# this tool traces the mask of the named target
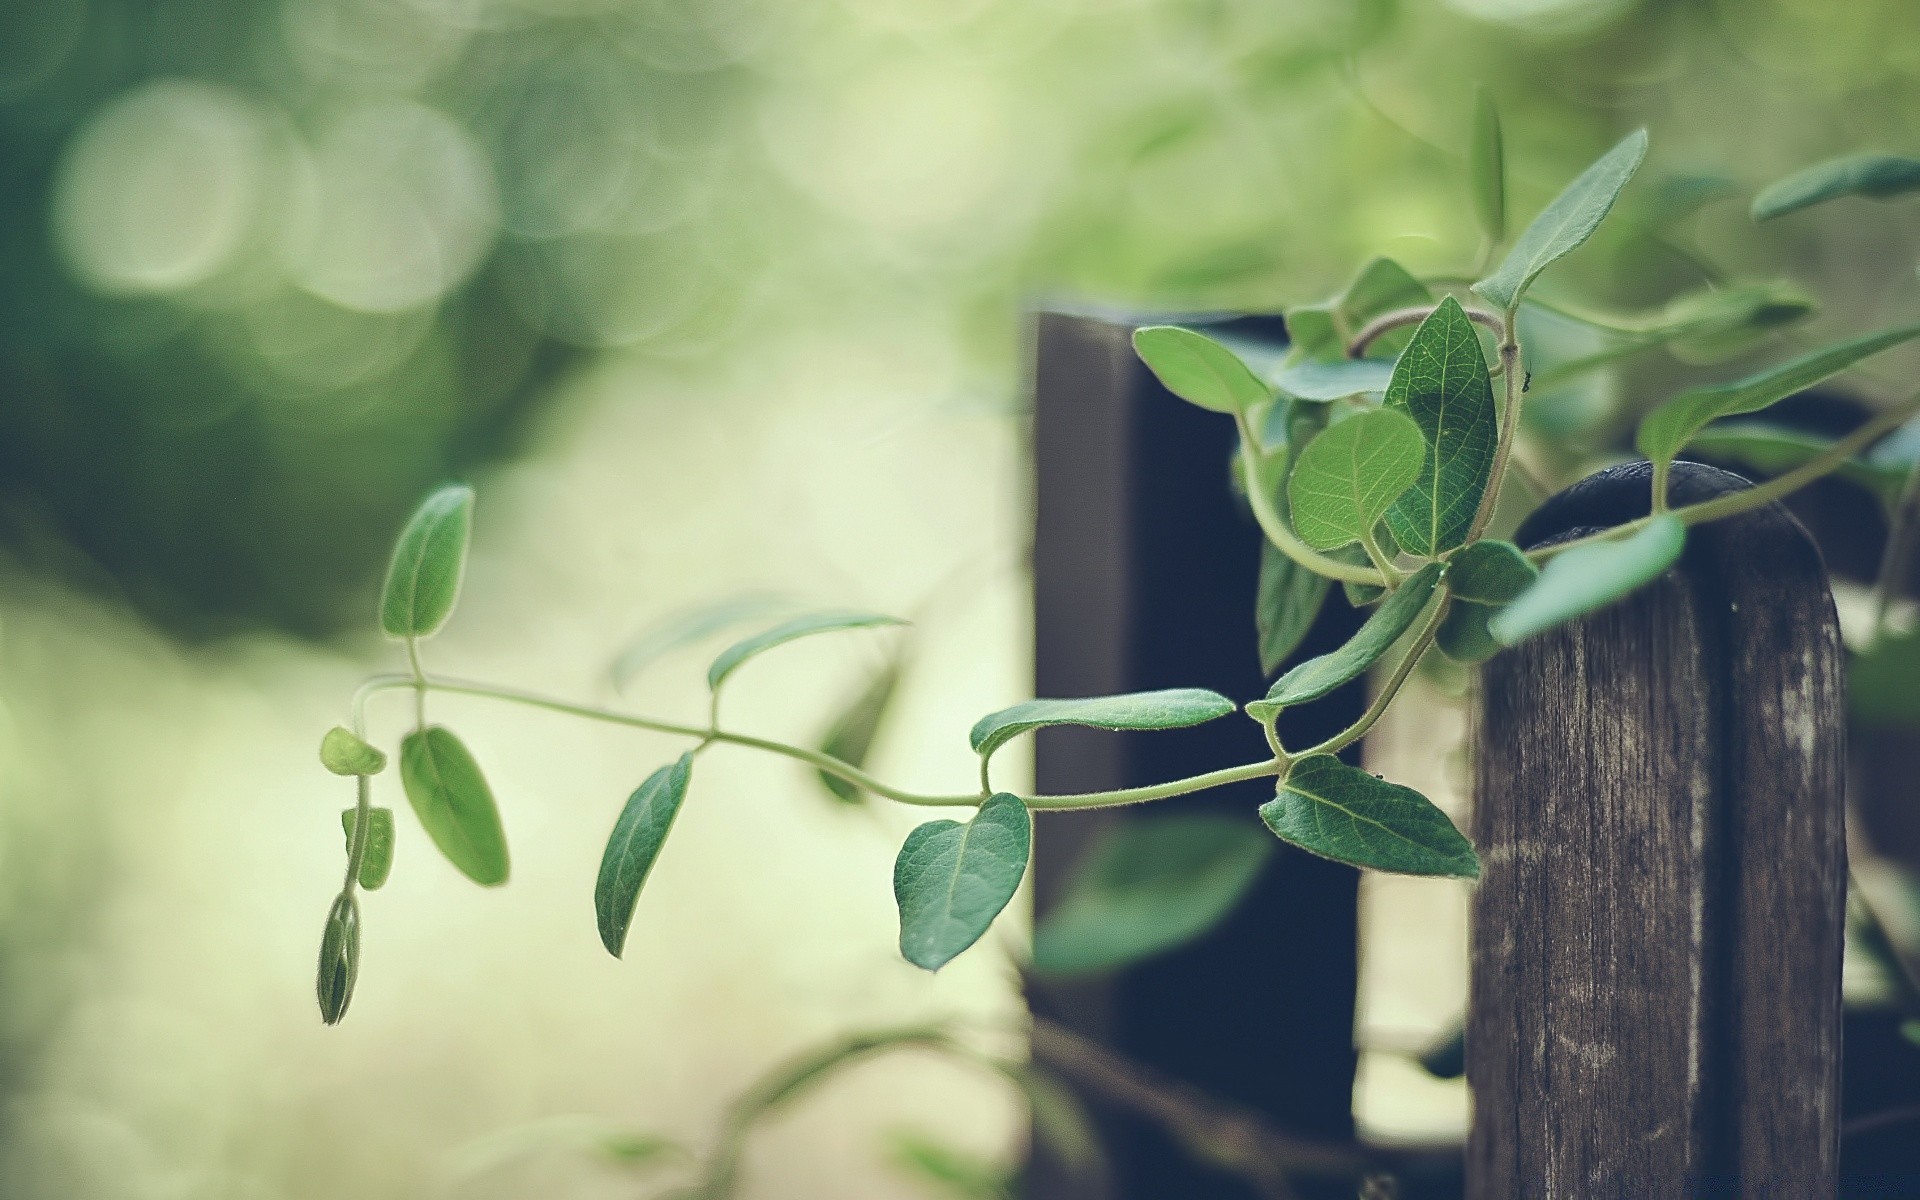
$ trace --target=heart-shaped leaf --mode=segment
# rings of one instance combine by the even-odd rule
[[[1132,335],[1135,352],[1170,392],[1200,407],[1223,413],[1242,412],[1272,398],[1272,390],[1230,349],[1204,334],[1179,326],[1165,325],[1140,328]]]
[[[874,613],[840,611],[809,614],[794,618],[734,644],[720,653],[708,668],[709,688],[717,689],[734,670],[751,658],[767,650],[797,639],[821,633],[853,629],[903,625],[904,621],[894,617]]]
[[[1630,536],[1573,547],[1550,559],[1536,582],[1488,623],[1491,632],[1502,644],[1511,645],[1611,603],[1655,579],[1679,558],[1685,543],[1685,526],[1676,516],[1664,513]]]
[[[1547,267],[1585,242],[1599,225],[1644,159],[1648,141],[1645,129],[1630,134],[1577,177],[1573,182],[1528,225],[1494,273],[1473,285],[1473,290],[1501,309],[1513,310],[1530,285]]]
[[[436,726],[408,734],[401,746],[401,771],[405,792],[421,824],[449,862],[477,883],[490,887],[507,881],[509,873],[508,852],[497,806],[478,765],[461,742],[447,728]]]
[[[1443,571],[1442,564],[1429,563],[1390,594],[1342,648],[1300,664],[1277,680],[1265,698],[1245,706],[1249,717],[1268,723],[1282,708],[1315,700],[1362,676],[1413,624],[1433,596]]]
[[[1272,851],[1272,840],[1249,822],[1221,816],[1194,814],[1131,819],[1105,829],[1076,864],[1058,903],[1034,931],[1033,964],[1039,970],[1060,976],[1108,970],[1166,951],[1205,933],[1226,916],[1251,886]]]
[[[1643,419],[1636,434],[1636,445],[1651,462],[1670,463],[1698,432],[1717,418],[1754,413],[1835,375],[1888,348],[1920,336],[1920,323],[1888,330],[1830,346],[1736,382],[1689,390],[1665,402]]]
[[[1404,414],[1388,409],[1370,409],[1335,424],[1320,433],[1301,450],[1288,481],[1289,506],[1296,531],[1305,543],[1319,549],[1334,549],[1360,540],[1418,479],[1427,447],[1418,425]]]
[[[652,772],[630,796],[614,826],[603,853],[595,890],[595,908],[598,930],[604,947],[616,958],[621,957],[639,894],[671,829],[688,789],[693,756],[691,752],[682,754],[674,763]]]
[[[1024,804],[1012,794],[1000,793],[985,801],[969,823],[938,819],[915,828],[905,839],[894,866],[894,890],[900,917],[900,951],[909,962],[934,972],[975,943],[1012,898],[1024,877],[1031,846],[1031,818]]]
[[[1484,86],[1476,90],[1474,124],[1468,162],[1474,210],[1479,224],[1490,245],[1496,245],[1504,240],[1506,231],[1504,151],[1501,125],[1497,107],[1490,92]]]
[[[1330,587],[1330,580],[1302,566],[1269,543],[1263,543],[1256,606],[1256,623],[1262,672],[1269,675],[1276,671],[1297,648],[1321,610]]]
[[[348,729],[337,726],[324,735],[320,750],[320,758],[326,769],[335,774],[345,776],[369,776],[377,774],[384,769],[387,759],[383,752],[367,743]]]
[[[1384,514],[1402,548],[1421,556],[1443,553],[1465,541],[1490,478],[1499,430],[1487,365],[1473,323],[1457,300],[1448,296],[1419,326],[1398,361],[1385,399],[1386,411],[1406,412],[1423,434],[1423,460],[1413,485]]]
[[[1755,221],[1778,217],[1829,200],[1846,196],[1886,199],[1920,191],[1920,159],[1861,153],[1810,166],[1771,185],[1755,196],[1750,213]]]
[[[1402,874],[1478,878],[1479,862],[1472,846],[1442,811],[1414,789],[1389,783],[1329,755],[1313,755],[1295,762],[1274,798],[1261,807],[1261,816],[1278,837],[1314,854],[1351,865]]]
[[[369,808],[368,838],[357,877],[360,886],[369,891],[376,890],[382,886],[390,874],[394,846],[395,828],[392,810],[382,807]],[[341,819],[346,841],[347,852],[351,856],[358,807],[342,810]]]
[[[474,498],[472,489],[463,485],[448,485],[431,494],[412,515],[396,543],[381,597],[381,628],[392,638],[427,638],[443,625],[456,601],[464,571]]]
[[[1494,605],[1510,602],[1532,585],[1541,572],[1511,542],[1483,539],[1464,547],[1449,559],[1446,582],[1450,593],[1459,599]]]
[[[1230,714],[1238,708],[1232,700],[1209,690],[1191,688],[1162,690],[1072,699],[1035,699],[984,715],[970,730],[970,743],[977,754],[987,758],[1013,737],[1038,728],[1059,725],[1089,726],[1111,730],[1163,730],[1197,725]]]

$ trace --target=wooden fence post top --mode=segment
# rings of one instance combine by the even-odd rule
[[[1467,1194],[1477,1200],[1523,1197],[1831,1197],[1837,1184],[1840,969],[1845,890],[1843,654],[1821,557],[1795,519],[1777,505],[1689,531],[1687,552],[1672,571],[1622,602],[1522,644],[1486,664],[1478,713],[1476,826],[1487,866],[1475,899],[1468,1071],[1476,1102]],[[1638,462],[1603,471],[1547,502],[1518,531],[1524,546],[1616,525],[1648,513],[1651,469]],[[1696,464],[1675,464],[1671,497],[1676,506],[1748,486],[1739,476]]]

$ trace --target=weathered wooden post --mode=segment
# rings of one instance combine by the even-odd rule
[[[1130,335],[1140,322],[1118,314],[1051,312],[1037,319],[1033,450],[1038,479],[1034,561],[1036,694],[1074,696],[1197,684],[1239,697],[1264,692],[1252,619],[1261,535],[1230,489],[1233,425],[1167,394],[1131,351]],[[1262,1112],[1290,1131],[1332,1140],[1352,1137],[1357,872],[1347,867],[1283,848],[1234,917],[1198,942],[1094,983],[1034,982],[1033,1008],[1166,1074]],[[1042,791],[1077,791],[1149,783],[1260,755],[1265,745],[1251,721],[1224,722],[1141,738],[1072,728],[1042,730],[1036,748],[1036,782]],[[1158,1126],[1114,1112],[1101,1113],[1117,1168],[1111,1191],[1097,1191],[1035,1163],[1022,1194],[1048,1200],[1241,1200],[1244,1185],[1193,1159]],[[1120,811],[1037,820],[1034,883],[1037,909],[1045,913],[1061,879],[1100,822],[1138,819],[1144,812]],[[1291,741],[1306,745],[1338,732],[1365,707],[1364,689],[1358,686],[1287,714]],[[1247,819],[1272,784],[1248,783],[1175,802],[1186,811],[1221,811]],[[1336,600],[1297,654],[1310,657],[1344,643],[1359,617]],[[1242,337],[1279,339],[1278,318],[1246,318],[1226,323]]]
[[[1468,1200],[1538,1197],[1833,1197],[1837,1181],[1842,951],[1845,889],[1843,652],[1821,558],[1797,522],[1775,505],[1727,522],[1691,529],[1684,559],[1660,581],[1614,606],[1499,655],[1485,669],[1478,722],[1476,835],[1486,862],[1475,901],[1468,1073],[1476,1104],[1468,1158]],[[1542,506],[1519,535],[1531,546],[1647,513],[1650,473],[1636,463],[1601,473]],[[1681,463],[1673,475],[1676,504],[1747,485],[1717,469]]]

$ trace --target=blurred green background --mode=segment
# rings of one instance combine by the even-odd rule
[[[974,953],[935,980],[895,961],[887,864],[907,820],[832,812],[801,773],[735,755],[703,776],[620,965],[598,950],[585,900],[606,823],[667,745],[478,706],[445,705],[496,780],[518,859],[513,887],[481,895],[435,859],[404,815],[394,884],[368,900],[363,984],[347,1025],[323,1031],[310,1000],[311,954],[340,855],[337,810],[351,799],[312,759],[358,675],[392,664],[371,608],[392,533],[421,494],[451,476],[480,486],[476,555],[461,613],[432,650],[435,669],[604,699],[607,663],[636,628],[672,608],[740,589],[927,613],[905,706],[878,749],[879,772],[935,790],[971,772],[962,730],[1026,687],[1023,307],[1052,295],[1134,306],[1274,309],[1330,293],[1363,257],[1386,252],[1427,273],[1470,271],[1479,249],[1460,170],[1474,86],[1488,84],[1504,109],[1513,207],[1523,218],[1625,129],[1650,125],[1654,151],[1618,218],[1545,291],[1639,307],[1725,277],[1790,278],[1822,300],[1816,335],[1920,315],[1920,213],[1856,200],[1755,230],[1744,211],[1754,188],[1808,162],[1853,150],[1920,151],[1920,12],[1907,0],[839,0],[0,0],[0,1195],[26,1197],[608,1196],[630,1185],[568,1151],[470,1171],[472,1139],[569,1112],[701,1139],[725,1098],[774,1058],[833,1030],[932,1014],[1004,1019],[1019,1002],[1001,947]],[[906,1060],[848,1080],[769,1134],[752,1196],[905,1195],[871,1150],[877,1131],[919,1123],[988,1155],[1013,1153],[1020,1112],[990,1081]],[[861,643],[796,649],[741,681],[738,724],[806,739],[873,657]],[[1602,379],[1580,397],[1591,424],[1694,369],[1663,358]],[[695,712],[699,661],[668,662],[627,698],[660,713]],[[1911,353],[1877,374],[1911,379]]]

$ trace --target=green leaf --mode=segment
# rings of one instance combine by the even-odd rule
[[[1464,547],[1450,558],[1446,578],[1448,589],[1457,598],[1484,604],[1500,605],[1513,600],[1527,589],[1539,576],[1540,572],[1515,545],[1509,542],[1484,539]]]
[[[1665,402],[1641,421],[1635,443],[1643,455],[1657,463],[1670,462],[1704,426],[1719,418],[1755,412],[1825,380],[1882,351],[1920,335],[1920,324],[1886,330],[1825,348],[1737,382],[1689,390]]]
[[[1289,309],[1285,317],[1291,348],[1286,360],[1290,365],[1313,361],[1345,361],[1347,340],[1367,322],[1389,311],[1428,304],[1432,298],[1429,290],[1395,261],[1382,257],[1367,262],[1337,297],[1318,305]],[[1367,351],[1367,358],[1392,358],[1405,344],[1409,331],[1395,330],[1375,340]]]
[[[1193,814],[1132,819],[1104,829],[1074,868],[1055,907],[1035,929],[1032,953],[1034,968],[1053,975],[1071,975],[1110,970],[1171,949],[1207,932],[1228,914],[1251,887],[1272,850],[1272,840],[1246,821],[1220,816]]]
[[[1392,380],[1393,360],[1363,358],[1336,360],[1307,360],[1282,366],[1273,377],[1276,387],[1288,396],[1309,402],[1328,402],[1355,395],[1384,393]]]
[[[463,574],[470,532],[474,493],[465,485],[448,485],[431,494],[414,513],[398,538],[383,589],[380,608],[382,628],[389,636],[400,639],[429,637],[444,624],[457,598]]]
[[[320,760],[327,770],[337,775],[348,776],[371,776],[383,771],[387,761],[386,755],[344,727],[337,726],[325,733],[320,749]]]
[[[359,885],[369,891],[379,889],[387,879],[391,871],[395,832],[395,825],[392,810],[382,807],[369,808],[368,839],[358,874]],[[341,820],[346,841],[347,853],[351,855],[358,809],[354,807],[343,810]]]
[[[1729,422],[1709,426],[1690,439],[1689,447],[1703,457],[1724,462],[1764,475],[1777,475],[1796,468],[1830,450],[1834,440],[1760,422]],[[1888,507],[1895,503],[1910,468],[1907,463],[1882,460],[1878,447],[1864,459],[1846,459],[1833,474],[1866,489]]]
[[[316,991],[323,1022],[328,1025],[339,1024],[350,1005],[357,977],[360,951],[359,911],[356,898],[343,891],[332,903],[324,929],[316,973]]]
[[[1777,282],[1746,284],[1707,289],[1677,298],[1667,306],[1665,323],[1651,335],[1668,343],[1671,353],[1681,361],[1696,364],[1714,363],[1747,351],[1767,336],[1812,314],[1817,309],[1813,298],[1791,283]]]
[[[1031,817],[1022,801],[1008,793],[997,793],[985,802],[968,824],[943,819],[922,824],[908,835],[895,862],[894,890],[900,916],[900,952],[911,963],[934,972],[975,943],[1015,894],[1024,876],[1031,848]]]
[[[904,671],[904,655],[896,652],[832,720],[818,746],[821,752],[857,768],[864,767],[881,725],[891,707]],[[820,769],[816,774],[823,787],[838,801],[848,804],[861,803],[862,793],[858,787],[837,775]]]
[[[1111,730],[1161,730],[1194,726],[1233,713],[1238,708],[1231,699],[1204,689],[1187,688],[1150,691],[1074,699],[1035,699],[983,716],[970,730],[970,742],[975,752],[985,758],[1014,737],[1038,728],[1059,725],[1089,726]]]
[[[408,799],[423,827],[449,862],[475,882],[491,887],[508,881],[509,856],[495,800],[473,757],[447,728],[436,726],[408,734],[401,746],[401,775]]]
[[[1330,588],[1329,580],[1300,565],[1269,543],[1263,542],[1256,609],[1260,659],[1263,674],[1271,675],[1297,648],[1318,615]]]
[[[1170,392],[1202,408],[1225,413],[1241,412],[1272,398],[1272,392],[1235,353],[1208,336],[1180,326],[1164,325],[1139,328],[1132,336],[1136,353]]]
[[[902,625],[906,623],[898,618],[874,613],[837,611],[805,615],[782,623],[728,647],[710,665],[708,673],[709,688],[716,689],[737,668],[751,658],[765,651],[796,639],[821,633],[853,629]]]
[[[1245,706],[1249,716],[1262,723],[1269,722],[1282,708],[1318,699],[1364,674],[1410,628],[1431,599],[1443,572],[1443,565],[1431,562],[1393,591],[1342,648],[1300,664],[1276,681],[1265,698]]]
[[[1497,245],[1506,238],[1505,173],[1502,131],[1497,107],[1489,90],[1482,86],[1476,90],[1474,125],[1469,156],[1469,172],[1476,218],[1490,245]]]
[[[1920,160],[1888,155],[1863,154],[1840,158],[1808,167],[1768,186],[1755,197],[1750,213],[1755,221],[1774,218],[1839,197],[1856,196],[1885,200],[1920,190]]]
[[[1344,596],[1351,607],[1362,608],[1370,606],[1388,594],[1384,586],[1343,580],[1341,584]],[[1360,546],[1354,545],[1330,552],[1329,557],[1358,566],[1370,565],[1370,558]],[[1397,555],[1398,549],[1390,531],[1383,521],[1375,530],[1376,543],[1390,560]]]
[[[1423,458],[1415,484],[1384,513],[1402,548],[1420,556],[1439,554],[1465,541],[1490,478],[1499,428],[1487,367],[1473,323],[1457,300],[1449,296],[1420,324],[1398,362],[1385,400],[1386,410],[1408,413],[1423,434]]]
[[[1612,603],[1658,577],[1679,558],[1685,543],[1685,526],[1673,514],[1663,514],[1628,537],[1574,547],[1549,559],[1538,580],[1489,623],[1491,633],[1504,644],[1510,645]]]
[[[1374,527],[1397,499],[1418,481],[1427,447],[1418,425],[1405,414],[1388,409],[1370,409],[1339,422],[1319,434],[1300,451],[1286,489],[1295,530],[1305,543],[1319,549],[1333,549],[1355,542]]]
[[[647,666],[673,651],[700,641],[736,624],[764,618],[790,605],[774,594],[754,592],[731,596],[675,612],[643,630],[632,639],[611,664],[610,674],[616,690],[622,690]]]
[[[595,889],[595,912],[602,945],[616,958],[620,958],[641,889],[651,871],[688,790],[693,755],[687,751],[674,762],[653,772],[630,796],[614,826],[603,853]]]
[[[1333,305],[1307,306],[1288,310],[1285,315],[1285,323],[1290,349],[1288,361],[1331,360],[1345,359],[1345,344],[1335,321]]]
[[[1435,643],[1442,653],[1455,662],[1469,664],[1483,663],[1507,647],[1491,634],[1489,626],[1492,619],[1501,609],[1497,606],[1457,600],[1452,605],[1436,630]]]
[[[1915,686],[1916,679],[1920,679],[1920,630],[1898,633],[1883,633],[1864,650],[1850,655],[1847,679],[1847,695],[1851,714],[1858,724],[1870,728],[1920,728],[1920,687]]]
[[[1585,242],[1606,216],[1644,158],[1648,141],[1645,129],[1630,134],[1577,177],[1521,234],[1498,269],[1491,275],[1473,285],[1473,290],[1499,308],[1512,311],[1531,284],[1547,267]]]
[[[1472,846],[1439,808],[1413,789],[1387,782],[1323,753],[1298,760],[1279,787],[1276,798],[1260,807],[1261,816],[1277,836],[1316,855],[1356,866],[1401,874],[1479,878],[1479,862]]]

